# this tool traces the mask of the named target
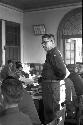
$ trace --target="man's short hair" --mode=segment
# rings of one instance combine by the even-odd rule
[[[14,62],[12,60],[8,60],[7,63],[9,64]]]
[[[8,103],[12,102],[13,103],[18,103],[20,100],[23,94],[23,87],[21,81],[18,81],[20,80],[13,78],[15,77],[9,76],[4,80],[3,81],[1,87],[1,91],[3,95],[6,99]]]
[[[17,69],[21,68],[19,67],[23,68],[22,65],[23,64],[19,61],[15,63]]]
[[[30,66],[30,68],[35,68],[35,64],[33,63],[31,63]]]
[[[16,65],[16,67],[17,69],[22,68],[23,68],[22,65],[23,64],[20,64]]]
[[[50,39],[48,38],[53,38],[54,40],[54,35],[52,34],[44,34],[42,37],[42,39],[46,38]]]
[[[20,63],[22,62],[19,61],[15,62],[15,65],[22,64]]]

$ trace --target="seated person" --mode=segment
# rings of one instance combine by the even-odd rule
[[[23,69],[22,64],[18,62],[16,62],[16,70],[15,75],[18,79],[20,76],[26,76],[24,77],[29,78],[29,74],[24,72]]]
[[[83,62],[80,66],[79,74],[83,79]]]
[[[30,116],[31,119],[33,124],[36,125],[41,125],[41,122],[38,115],[34,102],[30,94],[24,89],[23,90],[23,97],[19,104],[19,110],[25,114]],[[26,73],[23,71],[21,70],[23,69],[21,64],[17,64],[16,67],[17,71],[16,69],[16,75],[17,77],[15,78],[20,78],[20,76],[25,76],[26,78]],[[27,84],[32,84],[33,82],[33,80],[32,80],[28,78],[27,77],[27,82],[28,80]]]
[[[1,80],[3,80],[7,77],[10,76],[14,76],[14,74],[13,61],[12,60],[8,60],[7,63],[8,64],[4,66],[1,71]]]
[[[76,93],[76,94],[79,98],[80,95],[83,95],[83,80],[81,76],[77,73],[75,72],[71,72],[69,76],[68,77],[73,83]]]
[[[20,82],[21,80],[23,84],[26,89],[27,85],[32,85],[34,81],[34,79],[30,79],[29,76],[29,74],[24,72],[23,69],[22,64],[16,63],[16,70],[14,76],[16,78],[20,80]]]
[[[32,77],[36,72],[35,67],[35,66],[32,62],[30,65],[30,70],[29,71]]]
[[[19,106],[19,110],[25,114],[30,116],[29,117],[31,118],[33,124],[36,125],[41,125],[41,122],[39,118],[38,113],[35,106],[34,102],[30,94],[24,89],[23,96],[23,97],[18,106]]]
[[[4,79],[2,84],[1,87],[1,92],[3,96],[3,104],[5,108],[4,109],[0,115],[0,124],[3,125],[32,125],[32,122],[27,113],[27,115],[26,115],[19,111],[18,104],[21,100],[23,96],[23,88],[21,82],[19,80],[12,77],[9,77],[5,79],[5,81]]]

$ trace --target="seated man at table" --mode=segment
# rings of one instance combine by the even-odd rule
[[[31,119],[33,124],[36,125],[41,125],[41,124],[37,111],[33,100],[30,94],[24,89],[23,90],[23,97],[18,106],[19,106],[19,110],[25,114],[30,116]],[[28,75],[24,73],[26,72],[22,71],[23,67],[21,66],[23,65],[18,63],[16,66],[17,70],[16,71],[16,78],[19,78],[17,79],[21,78],[19,77],[25,75],[26,78]],[[28,78],[24,79],[27,81],[28,82],[24,84],[32,84],[33,82],[34,81]],[[22,79],[20,79],[20,80],[24,80]]]
[[[15,77],[19,79],[21,75],[22,76],[26,76],[24,77],[29,78],[29,74],[24,72],[23,69],[22,64],[18,62],[16,62],[16,66]]]
[[[5,79],[5,81],[4,79],[2,84],[1,87],[1,92],[3,96],[3,104],[5,104],[4,107],[5,107],[1,114],[0,115],[0,124],[3,125],[32,125],[32,122],[28,115],[26,115],[19,111],[18,104],[21,100],[23,96],[23,89],[22,85],[20,81],[12,77],[9,77]]]
[[[12,60],[8,60],[6,65],[2,68],[1,73],[1,80],[3,81],[6,77],[10,76],[14,76],[14,72],[13,61]]]
[[[79,74],[83,79],[83,63],[81,63],[79,73]]]

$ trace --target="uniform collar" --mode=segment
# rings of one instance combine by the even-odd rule
[[[46,53],[48,54],[55,50],[57,48],[55,47],[53,48]]]

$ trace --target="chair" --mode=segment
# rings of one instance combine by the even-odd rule
[[[78,125],[82,125],[83,123],[83,95],[81,95],[79,101],[79,105],[78,118]]]
[[[64,125],[65,117],[65,115],[66,107],[63,107],[62,109],[57,112],[57,119],[59,119],[59,121],[57,125]]]
[[[57,111],[56,116],[57,116],[53,121],[46,125],[64,125],[65,117],[66,106],[65,108],[64,106],[61,110]],[[57,122],[58,122],[58,123],[57,124]]]

